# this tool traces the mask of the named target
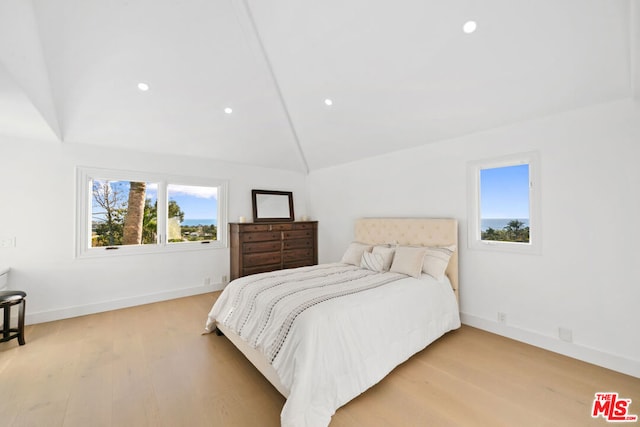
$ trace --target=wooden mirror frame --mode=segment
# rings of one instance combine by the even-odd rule
[[[254,190],[252,192],[252,198],[253,220],[255,222],[294,222],[294,217],[293,196],[292,192],[265,190]],[[288,209],[289,215],[285,217],[273,217],[265,216],[263,211],[262,216],[257,202],[260,195],[265,195],[286,196],[288,199]]]

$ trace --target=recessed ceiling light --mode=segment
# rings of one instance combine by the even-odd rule
[[[470,34],[476,31],[477,27],[477,23],[474,21],[467,21],[463,26],[463,30],[466,34]]]
[[[141,82],[140,84],[139,82],[137,86],[139,90],[144,91],[148,91],[149,89],[149,85],[145,83]]]
[[[227,106],[224,110],[225,113],[227,114],[231,114],[233,112],[232,108],[228,107]]]
[[[327,98],[327,99],[324,100],[325,105],[330,106],[334,103],[333,102],[332,100]]]

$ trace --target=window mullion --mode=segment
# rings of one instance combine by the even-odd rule
[[[163,180],[158,183],[158,197],[157,220],[157,226],[158,244],[162,246],[167,246],[167,219],[168,215],[167,186],[167,182]]]
[[[207,178],[181,177],[163,176],[159,174],[92,168],[77,166],[76,171],[76,257],[94,257],[172,251],[189,251],[223,247],[226,243],[226,182]],[[123,244],[119,242],[124,227],[123,218],[117,217],[115,231],[110,227],[108,236],[115,236],[117,251],[107,251],[104,244],[94,245],[94,239],[105,236],[104,227],[98,227],[104,222],[94,221],[95,217],[101,218],[100,214],[96,215],[99,204],[95,204],[93,184],[98,181],[102,184],[107,183],[110,189],[121,189],[122,197],[113,199],[119,203],[112,208],[121,215],[128,210],[128,196],[132,183],[145,183],[145,202],[143,216],[142,244]],[[192,223],[194,218],[208,221],[195,230],[190,230],[183,243],[176,238],[175,244],[169,244],[170,229],[169,212],[175,215],[173,208],[169,203],[169,197],[176,200],[182,206],[176,206]],[[200,207],[208,202],[201,201],[200,196],[209,192],[191,194],[188,190],[215,190],[216,200],[209,203],[216,203],[217,209],[203,214]],[[173,192],[182,193],[174,187],[187,187],[187,200],[182,200]],[[208,226],[212,219],[217,228],[217,238],[207,240],[213,231]],[[200,241],[212,242],[212,245],[199,245]],[[155,221],[156,229],[149,229],[149,225]],[[193,228],[193,223],[185,226]],[[192,206],[195,199],[196,209]],[[155,240],[151,234],[155,233]],[[136,185],[139,192],[140,186]],[[112,209],[111,205],[106,209]],[[124,204],[124,208],[119,207]]]

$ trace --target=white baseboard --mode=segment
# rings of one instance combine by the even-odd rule
[[[173,290],[108,301],[79,306],[74,306],[38,312],[33,312],[25,314],[25,324],[35,324],[75,317],[103,312],[168,300],[195,295],[221,290],[225,284],[212,284],[207,286],[200,286]]]
[[[632,376],[640,378],[640,361],[630,359],[573,343],[565,342],[550,336],[546,336],[533,332],[498,323],[494,321],[463,313],[461,313],[461,319],[462,323],[480,329],[557,353]]]
[[[629,375],[640,378],[640,361],[630,359],[573,343],[568,343],[552,337],[498,323],[494,321],[467,314],[461,313],[461,323],[474,327],[570,357]],[[213,284],[208,286],[201,286],[186,288],[91,304],[44,311],[26,314],[25,324],[36,324],[135,306],[222,290],[224,284]]]

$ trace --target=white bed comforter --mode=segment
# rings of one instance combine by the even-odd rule
[[[281,383],[290,391],[281,415],[281,424],[286,427],[327,426],[335,410],[381,380],[395,367],[448,331],[461,327],[456,299],[448,282],[439,282],[427,275],[417,279],[395,273],[377,273],[349,265],[336,263],[261,274],[239,278],[227,286],[209,313],[206,328],[210,333],[218,322],[231,329],[251,346],[262,352],[278,373]]]

